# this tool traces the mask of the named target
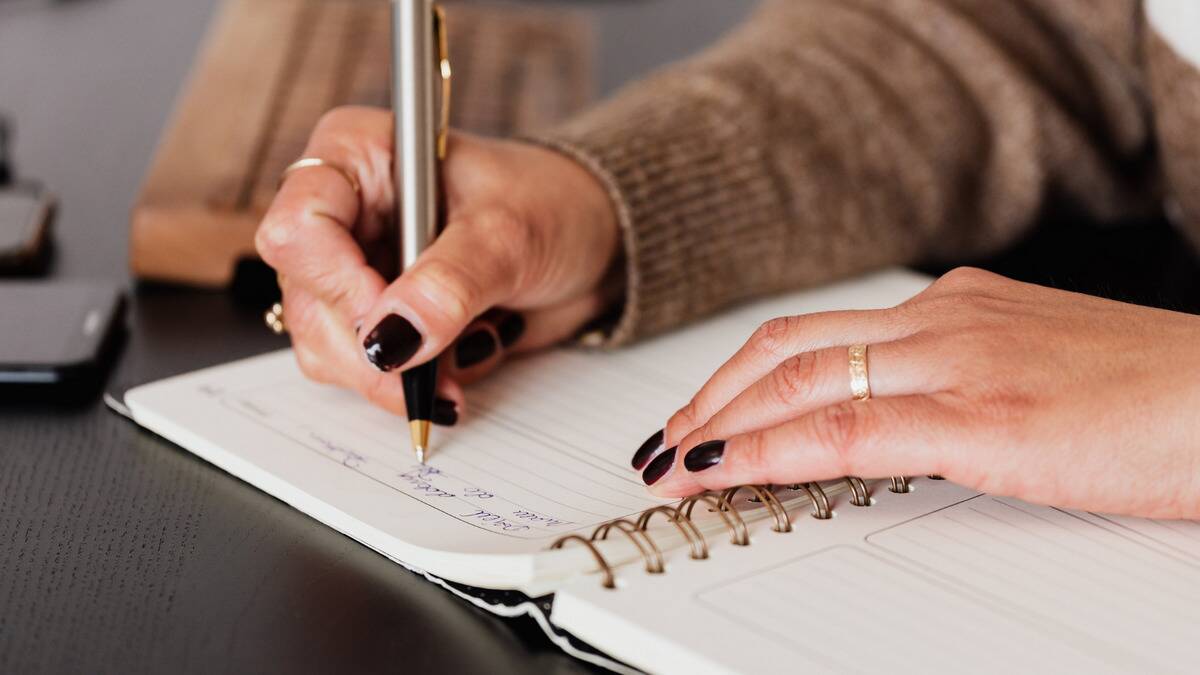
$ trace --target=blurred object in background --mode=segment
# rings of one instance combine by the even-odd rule
[[[254,257],[253,235],[259,219],[272,199],[282,170],[302,154],[308,135],[324,111],[344,104],[390,105],[390,5],[380,0],[227,0],[208,36],[188,86],[163,137],[132,217],[131,266],[138,278],[213,287],[228,286],[240,261]],[[592,98],[593,37],[586,19],[566,11],[449,3],[447,8],[454,79],[453,126],[480,134],[505,136],[556,122],[583,108]]]
[[[0,187],[6,186],[11,182],[13,178],[11,166],[12,159],[11,144],[11,123],[7,117],[0,113]]]
[[[126,337],[124,293],[114,284],[97,280],[7,282],[0,285],[0,304],[6,320],[0,323],[0,404],[78,404],[97,397]]]
[[[48,268],[52,250],[50,232],[55,210],[53,197],[43,191],[39,185],[31,182],[17,183],[11,152],[12,124],[5,116],[0,115],[0,276],[24,276],[42,274]]]

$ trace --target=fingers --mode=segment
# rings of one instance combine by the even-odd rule
[[[454,356],[448,360],[447,373],[456,381],[463,384],[474,382],[491,373],[510,355],[539,351],[560,343],[578,334],[581,328],[611,306],[615,293],[602,291],[552,307],[528,312],[520,312],[498,309],[491,310],[469,326],[450,351]]]
[[[365,317],[364,327],[374,327],[366,334],[362,347],[371,363],[383,371],[406,369],[432,358],[447,348],[478,315],[512,296],[524,272],[522,249],[524,239],[513,232],[520,229],[492,215],[484,219],[464,219],[451,224],[412,268],[383,292]]]
[[[675,497],[744,484],[786,484],[833,479],[845,476],[880,477],[895,475],[949,474],[956,453],[970,433],[970,417],[935,396],[917,395],[833,404],[780,425],[689,448],[681,448],[669,462],[665,453],[647,467],[646,476],[656,496]]]
[[[851,399],[848,351],[846,347],[834,347],[813,352],[802,353],[785,360],[763,378],[752,384],[706,422],[681,440],[679,446],[686,449],[710,440],[723,439],[758,429],[769,428],[812,412]],[[873,395],[878,397],[932,393],[940,390],[941,380],[930,366],[931,360],[919,340],[909,338],[899,341],[870,345],[868,352],[870,379]]]
[[[712,415],[725,406],[750,385],[762,378],[788,359],[798,354],[855,343],[876,343],[893,341],[905,337],[914,332],[914,328],[901,319],[901,314],[892,309],[876,311],[844,311],[780,318],[764,323],[739,351],[717,370],[691,401],[670,419],[665,428],[666,447],[675,445],[688,434],[708,421]]]
[[[382,230],[383,214],[390,212],[393,197],[389,168],[391,115],[384,111],[362,108],[337,109],[323,118],[310,140],[304,156],[323,159],[352,174],[361,186],[361,200],[348,179],[337,169],[326,166],[308,168],[289,174],[265,216],[256,235],[256,246],[263,259],[280,273],[339,311],[349,325],[366,313],[386,284],[368,264],[359,240],[355,238],[356,228],[375,236]]]
[[[397,375],[380,373],[357,357],[357,341],[354,333],[330,307],[303,289],[284,282],[284,310],[297,364],[307,378],[316,382],[356,390],[375,405],[397,416],[407,415],[401,378]],[[461,387],[447,377],[439,379],[434,422],[444,426],[455,424],[465,408],[465,399]]]

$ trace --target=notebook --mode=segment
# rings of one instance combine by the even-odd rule
[[[917,670],[1195,672],[1200,659],[1200,522],[1143,520],[1044,507],[982,494],[932,477],[875,477],[786,486],[752,486],[675,503],[651,497],[628,463],[633,451],[678,408],[762,321],[786,314],[895,305],[923,289],[930,280],[908,271],[889,271],[815,290],[776,297],[728,312],[699,325],[610,354],[566,349],[515,362],[469,391],[471,411],[457,428],[439,434],[428,466],[416,465],[408,448],[406,424],[343,391],[305,381],[286,350],[145,385],[127,393],[125,401],[136,423],[492,612],[534,615],[569,652],[614,670],[671,673],[801,671],[889,672]]]

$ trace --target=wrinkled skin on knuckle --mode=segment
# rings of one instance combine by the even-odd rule
[[[777,402],[786,407],[790,407],[804,402],[811,398],[815,390],[818,364],[817,356],[809,351],[785,359],[775,370],[773,377],[773,385],[771,389],[777,398]]]
[[[781,481],[782,479],[773,473],[777,467],[771,467],[770,448],[767,435],[760,431],[756,431],[742,435],[738,438],[736,452],[733,456],[733,461],[737,462],[739,473],[749,476],[753,476],[755,480],[766,480],[768,476],[773,480]]]
[[[792,336],[801,328],[802,318],[794,315],[772,319],[762,324],[750,338],[748,345],[753,353],[771,360],[776,361],[791,355],[790,345]]]
[[[682,439],[702,425],[698,417],[699,413],[697,400],[693,399],[672,416],[665,427],[666,437],[671,438]]]
[[[832,460],[844,475],[854,475],[858,473],[858,450],[863,437],[867,430],[864,428],[865,418],[861,410],[861,405],[853,402],[844,402],[839,404],[827,407],[812,416],[814,426],[813,434],[819,446],[832,455]]]

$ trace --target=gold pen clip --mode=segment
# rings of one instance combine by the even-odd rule
[[[438,50],[437,54],[442,93],[441,99],[440,124],[437,133],[437,156],[439,160],[445,160],[447,153],[450,120],[452,85],[452,72],[448,44],[448,29],[444,9],[439,5],[434,5],[434,32]]]

